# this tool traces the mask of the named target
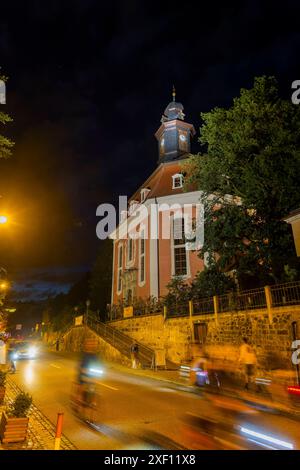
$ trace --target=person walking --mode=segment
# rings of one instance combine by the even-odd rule
[[[132,367],[133,369],[137,369],[139,364],[139,360],[138,356],[139,352],[139,347],[137,343],[135,341],[131,347],[131,351]]]
[[[244,336],[242,345],[240,346],[239,355],[239,364],[242,364],[244,366],[245,382],[245,389],[248,390],[250,385],[254,379],[256,366],[257,364],[257,359],[254,348],[250,345],[248,339]]]

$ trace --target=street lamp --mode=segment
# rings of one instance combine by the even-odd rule
[[[7,216],[3,215],[0,215],[0,224],[5,224],[9,221],[8,220]]]
[[[91,303],[90,300],[86,300],[86,319],[87,321],[89,311],[89,307]]]

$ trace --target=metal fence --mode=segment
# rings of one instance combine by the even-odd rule
[[[216,296],[216,305],[214,305],[214,297],[204,298],[192,298],[192,314],[197,315],[214,313],[216,308],[218,313],[234,311],[253,310],[258,309],[267,308],[267,301],[265,289],[264,287],[237,292],[228,292],[227,294]],[[280,307],[292,305],[300,305],[300,281],[270,286],[270,307]],[[191,314],[188,300],[176,301],[172,304],[168,304],[164,306],[165,310],[164,314],[168,317],[172,317],[187,316]],[[155,309],[150,313],[149,309],[145,308],[133,308],[133,316],[143,316],[162,313],[161,308],[162,304],[160,303],[160,308]],[[111,313],[110,320],[123,319],[123,310],[114,306]]]
[[[214,313],[214,304],[213,299],[211,296],[210,298],[198,299],[193,300],[193,311],[194,315],[205,314]]]
[[[227,294],[218,297],[218,310],[220,313],[224,312],[242,310],[256,309],[261,308],[265,308],[267,304],[266,301],[265,292],[264,288],[255,289],[239,292],[240,293],[231,292]]]
[[[282,284],[271,286],[272,306],[278,306],[295,305],[300,304],[300,282],[292,282],[290,283]]]

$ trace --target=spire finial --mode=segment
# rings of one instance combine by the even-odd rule
[[[173,85],[172,95],[173,97],[173,102],[175,102],[176,94],[175,86]]]

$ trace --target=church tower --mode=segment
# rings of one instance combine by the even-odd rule
[[[174,86],[172,94],[173,99],[167,106],[161,119],[161,126],[155,134],[156,139],[158,140],[159,157],[158,164],[180,159],[186,154],[190,153],[190,147],[191,139],[195,134],[195,130],[193,125],[185,122],[184,120],[183,105],[175,101],[176,95]]]

